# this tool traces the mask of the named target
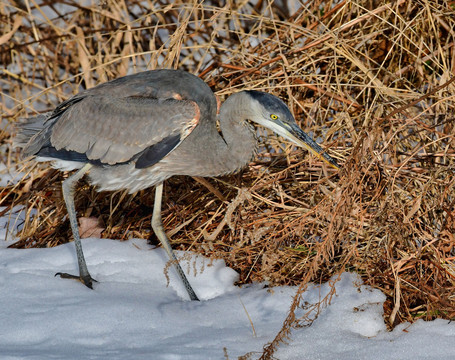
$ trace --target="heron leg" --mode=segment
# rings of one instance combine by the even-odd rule
[[[91,164],[86,164],[62,183],[63,196],[66,204],[69,219],[73,235],[79,267],[79,276],[59,272],[54,275],[63,278],[67,278],[79,280],[89,288],[93,289],[92,282],[96,280],[91,277],[88,271],[82,248],[78,229],[77,220],[74,202],[74,186],[92,166]]]
[[[156,186],[155,193],[154,207],[153,211],[152,220],[152,227],[154,231],[174,265],[176,270],[182,281],[186,289],[191,300],[199,301],[199,300],[188,280],[175,255],[171,247],[171,245],[165,233],[164,228],[162,223],[161,210],[162,196],[163,188],[163,184],[161,183]]]

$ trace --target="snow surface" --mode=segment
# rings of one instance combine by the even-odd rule
[[[221,260],[212,262],[200,256],[177,252],[178,257],[185,255],[191,259],[181,261],[183,268],[190,271],[189,279],[202,301],[189,302],[183,287],[178,281],[173,269],[169,269],[170,282],[168,287],[164,271],[167,261],[165,252],[140,239],[123,242],[105,239],[83,239],[83,245],[89,268],[93,277],[99,281],[91,291],[79,282],[54,277],[55,271],[77,272],[74,243],[47,249],[6,249],[5,226],[9,219],[12,234],[21,221],[15,221],[14,216],[22,217],[21,213],[0,219],[0,359],[209,359],[235,359],[250,352],[252,360],[258,358],[264,345],[273,340],[280,329],[290,307],[296,287],[264,288],[262,283],[240,288],[233,285],[238,275]],[[323,309],[312,326],[294,329],[288,343],[281,345],[275,355],[276,359],[455,359],[455,324],[441,320],[400,325],[392,332],[387,332],[382,317],[382,307],[385,296],[379,291],[360,285],[360,279],[354,274],[345,273],[336,284],[336,295],[329,306]],[[320,287],[312,285],[304,295],[304,301],[316,304],[329,290],[329,284]]]

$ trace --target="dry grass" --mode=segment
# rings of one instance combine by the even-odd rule
[[[279,143],[274,136],[264,145],[266,151],[241,175],[207,180],[222,196],[190,178],[177,177],[167,182],[163,217],[175,248],[196,251],[210,257],[221,257],[241,274],[241,283],[266,279],[272,284],[297,284],[301,286],[289,315],[277,339],[266,347],[262,358],[270,358],[277,344],[303,319],[296,319],[292,310],[300,305],[300,295],[309,281],[324,281],[343,270],[360,272],[365,282],[386,293],[385,321],[392,327],[401,322],[418,319],[455,318],[455,209],[454,172],[455,140],[453,133],[455,114],[455,19],[454,2],[421,1],[313,1],[295,8],[297,1],[283,2],[289,6],[278,7],[271,1],[258,1],[256,6],[243,1],[193,3],[156,1],[107,1],[85,7],[72,0],[52,1],[19,0],[14,3],[1,3],[0,60],[4,66],[1,81],[3,129],[0,134],[3,161],[12,168],[19,155],[10,149],[12,126],[19,118],[51,109],[58,103],[83,88],[133,72],[162,67],[181,68],[200,75],[222,97],[240,89],[257,89],[271,92],[286,100],[304,130],[311,133],[344,167],[336,173],[302,151]],[[39,166],[27,166],[27,175],[17,184],[1,189],[1,206],[23,204],[39,213],[25,224],[16,247],[55,246],[71,238],[60,191],[60,181],[67,175]],[[99,193],[82,183],[77,196],[78,215],[98,217],[105,226],[103,237],[123,239],[142,236],[156,242],[150,228],[152,191],[144,191],[134,195]]]

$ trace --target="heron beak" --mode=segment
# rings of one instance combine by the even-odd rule
[[[268,121],[261,121],[260,124],[270,129],[279,135],[288,140],[292,142],[297,146],[305,148],[332,167],[336,169],[340,169],[340,167],[335,160],[330,156],[308,135],[304,131],[299,128],[297,124],[293,123],[285,123],[280,121],[276,122],[271,121],[267,120]]]
[[[289,126],[283,127],[287,136],[281,135],[283,136],[297,145],[305,148],[322,160],[331,166],[336,169],[341,169],[337,162],[322,149],[320,145],[314,141],[311,137],[299,128],[297,124],[285,124]],[[290,129],[287,131],[286,127]]]

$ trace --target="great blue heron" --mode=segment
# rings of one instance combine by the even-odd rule
[[[74,187],[77,181],[87,173],[92,184],[97,185],[100,191],[126,189],[132,193],[152,186],[156,186],[152,225],[153,229],[176,268],[192,301],[198,299],[179,264],[164,231],[161,218],[161,209],[163,181],[174,175],[202,176],[209,177],[233,173],[246,166],[253,156],[257,147],[255,132],[249,121],[266,127],[297,145],[307,148],[335,168],[339,167],[334,159],[326,154],[321,147],[299,128],[287,106],[278,98],[270,94],[257,91],[240,91],[230,96],[219,109],[216,97],[207,84],[199,78],[187,72],[176,70],[153,70],[122,77],[81,92],[59,105],[52,111],[30,119],[20,126],[20,130],[15,140],[16,146],[23,147],[23,157],[35,156],[38,161],[54,161],[54,166],[62,170],[79,170],[63,182],[62,187],[75,244],[79,268],[79,276],[57,273],[61,277],[78,279],[91,289],[93,280],[87,268],[80,240],[74,203]]]

